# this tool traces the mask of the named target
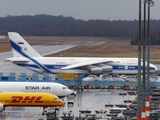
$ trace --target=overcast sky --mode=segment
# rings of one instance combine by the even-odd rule
[[[132,20],[137,19],[138,21],[139,5],[139,0],[1,0],[0,3],[0,17],[4,17],[8,15],[13,15],[11,16],[20,15],[29,15],[44,14],[56,16],[62,15],[68,17],[66,16],[70,16],[76,19],[88,20],[91,19],[116,20]],[[160,0],[152,0],[155,2],[155,6],[151,8],[151,18],[154,19],[160,19]],[[144,0],[142,0],[143,3]]]

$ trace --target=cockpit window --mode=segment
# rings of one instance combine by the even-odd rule
[[[59,100],[59,98],[54,98],[54,100]]]
[[[62,87],[62,89],[67,89],[67,87]]]

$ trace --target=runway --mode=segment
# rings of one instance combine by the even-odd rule
[[[113,107],[105,107],[105,104],[124,104],[123,101],[124,100],[131,100],[135,99],[136,95],[128,95],[128,94],[124,96],[119,95],[120,92],[123,92],[123,90],[111,89],[85,89],[83,92],[77,93],[78,94],[74,97],[65,97],[64,100],[66,104],[62,107],[60,107],[60,110],[58,116],[59,117],[63,116],[64,113],[68,113],[70,112],[72,116],[79,116],[79,111],[82,110],[91,110],[93,115],[95,112],[95,110],[106,110],[108,114],[109,112],[109,110]],[[36,119],[38,120],[38,117],[44,117],[46,116],[41,116],[42,112],[42,108],[38,107],[39,108],[31,107],[8,107],[4,113],[0,116],[0,120],[21,120]],[[74,105],[72,106],[68,106],[67,102],[69,101],[73,101],[74,103]]]

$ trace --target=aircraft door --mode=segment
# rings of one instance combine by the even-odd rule
[[[55,86],[53,87],[52,88],[52,93],[55,94],[57,93]]]

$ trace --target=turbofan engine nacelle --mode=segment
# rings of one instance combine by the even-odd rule
[[[90,69],[90,72],[94,74],[97,74],[102,73],[102,68],[100,67],[94,67]]]
[[[3,112],[4,110],[4,106],[1,102],[0,104],[0,112]]]
[[[101,67],[103,72],[112,72],[112,68],[113,70],[112,66],[103,66]]]

